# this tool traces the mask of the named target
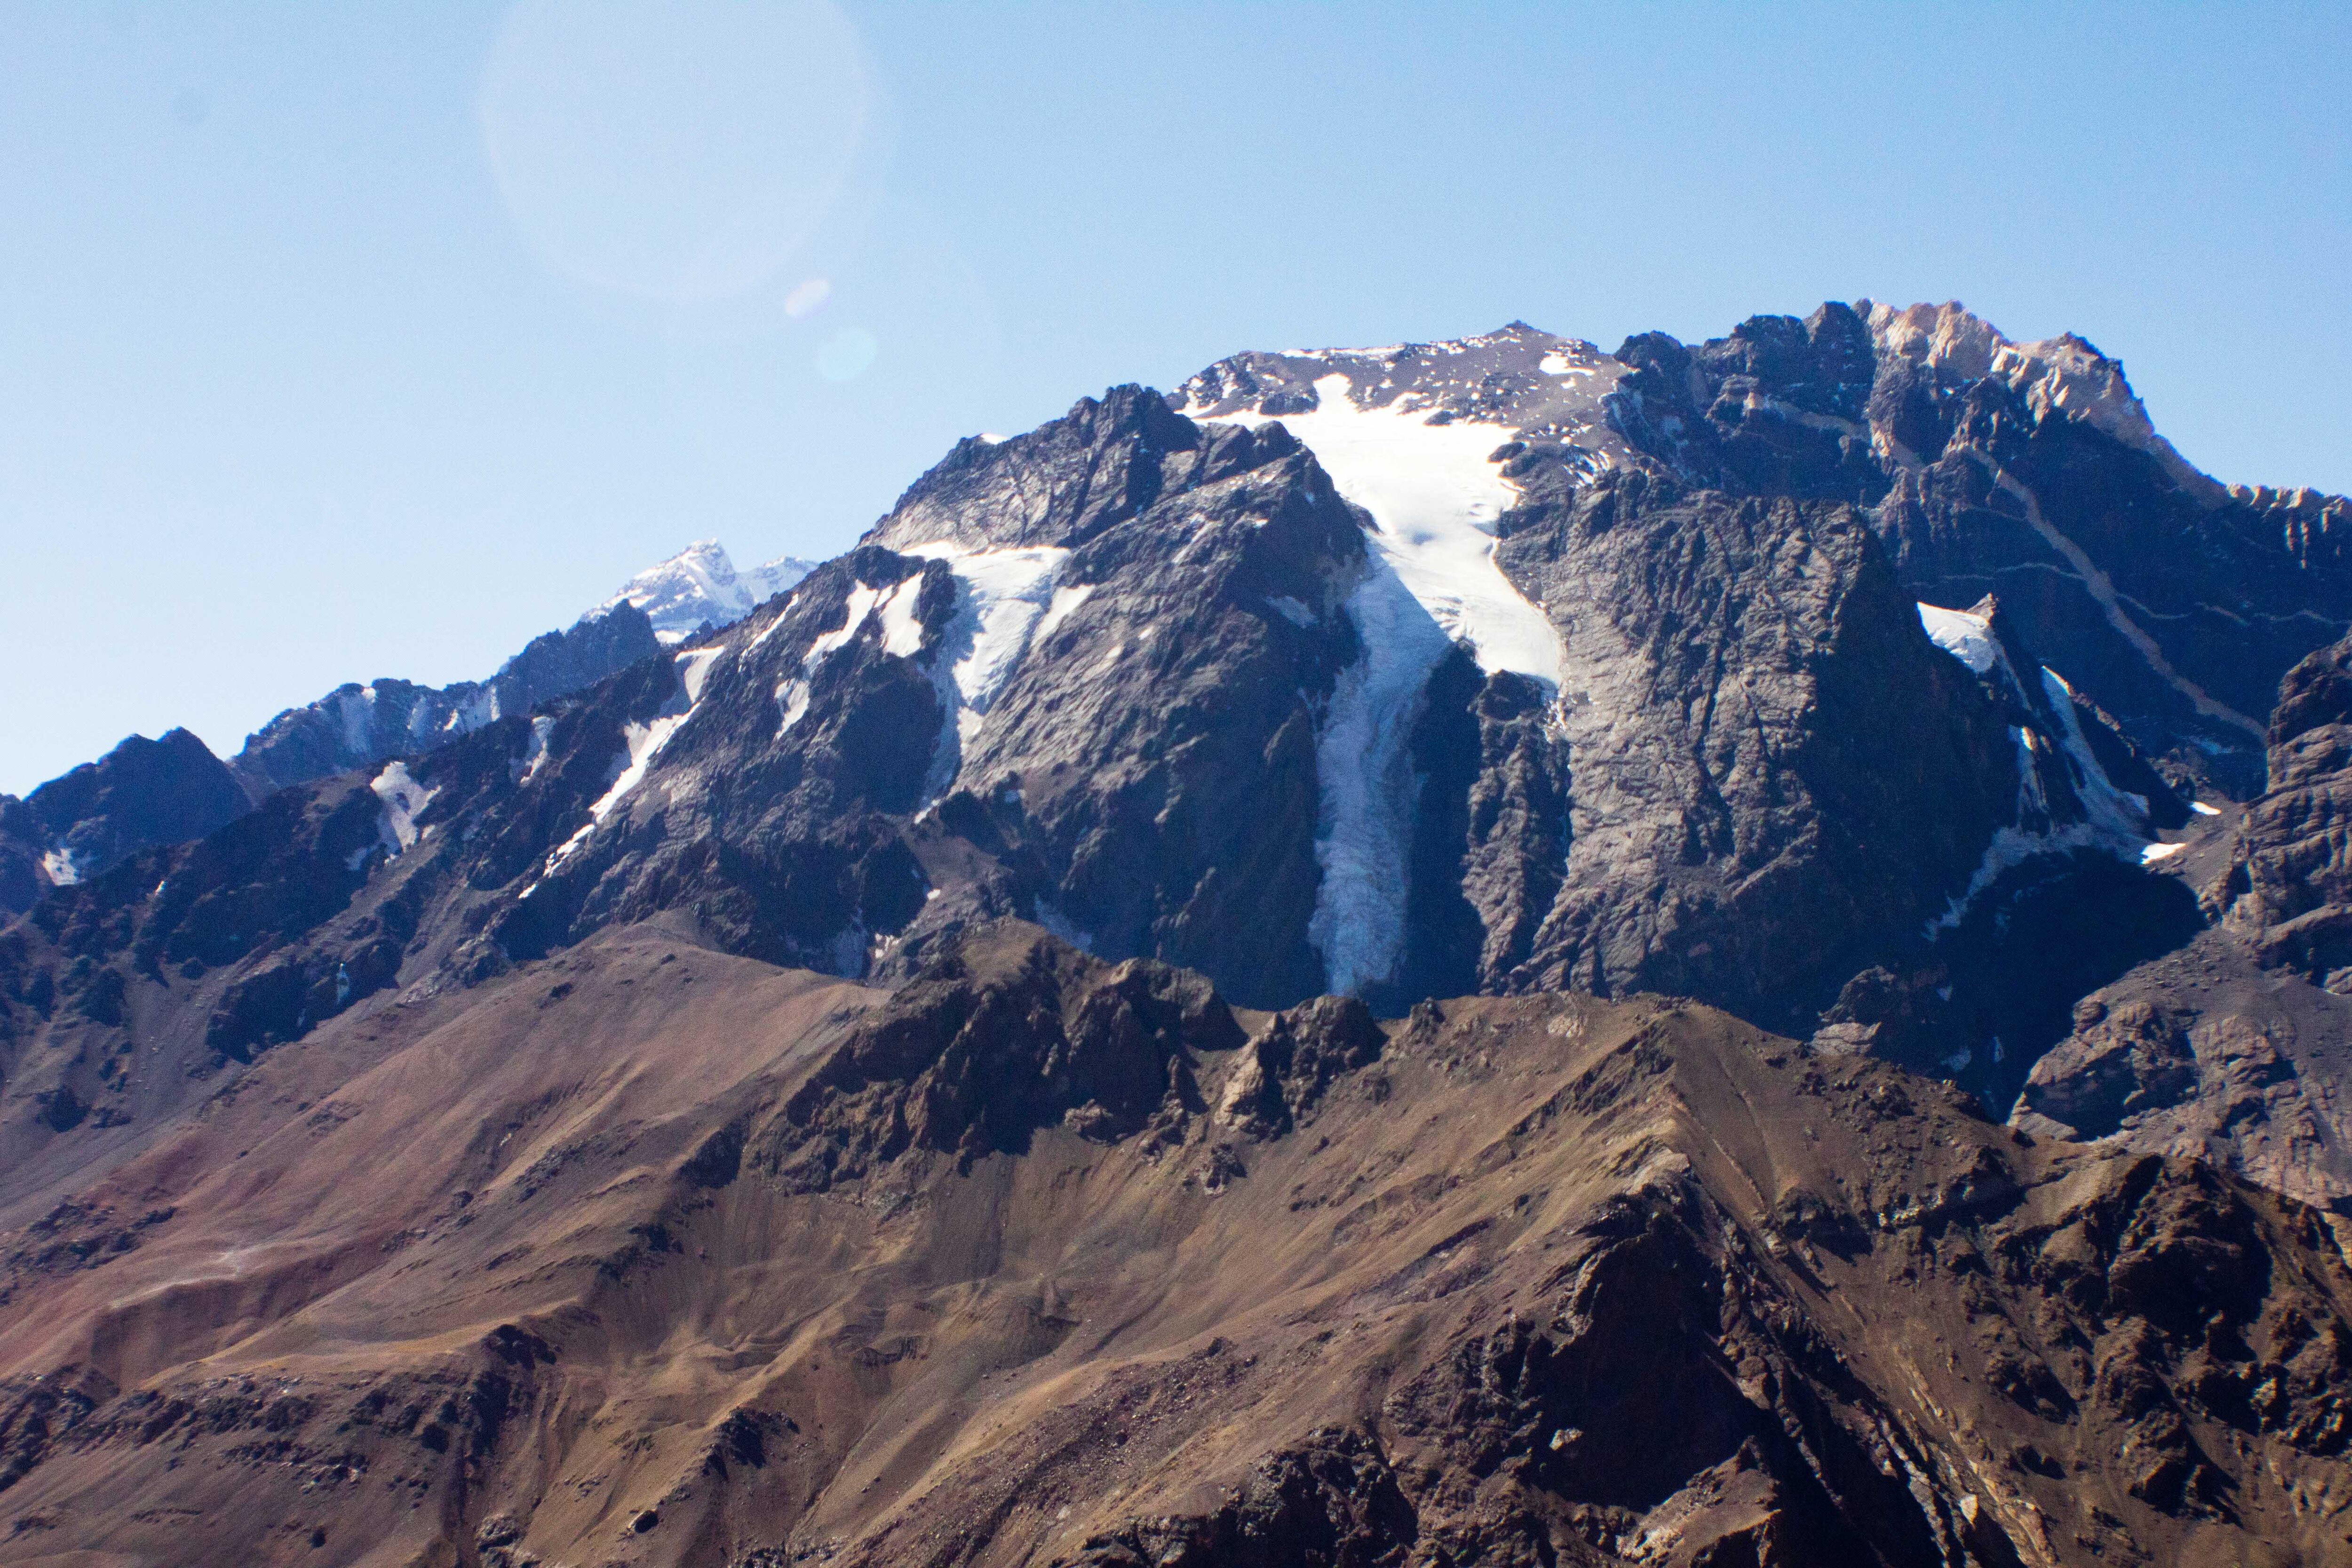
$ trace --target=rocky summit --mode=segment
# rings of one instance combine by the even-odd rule
[[[844,556],[739,574],[706,542],[464,691],[357,685],[283,717],[225,764],[184,733],[136,743],[1,809],[0,1308],[0,1561],[520,1563],[1705,1564],[2352,1562],[2352,882],[2341,825],[2352,764],[2352,502],[2210,480],[2158,435],[2117,363],[2078,337],[2016,343],[1960,308],[1857,301],[1687,344],[1648,333],[1611,353],[1522,324],[1449,343],[1236,354],[1170,391],[1118,386],[1028,434],[961,441]]]

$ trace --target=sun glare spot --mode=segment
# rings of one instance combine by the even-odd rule
[[[554,268],[592,289],[667,303],[725,299],[765,284],[815,234],[851,181],[872,110],[869,77],[855,27],[831,0],[672,0],[654,5],[627,0],[525,0],[511,12],[489,56],[478,104],[485,147],[499,187],[520,230]]]
[[[783,308],[787,317],[797,320],[812,314],[824,304],[832,293],[832,286],[828,279],[818,277],[810,279],[793,287],[786,296]]]

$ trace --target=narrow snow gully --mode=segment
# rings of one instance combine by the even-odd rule
[[[1921,603],[1916,610],[1929,639],[1980,679],[2006,690],[2014,709],[2034,717],[2033,726],[2011,724],[2020,779],[2015,822],[1997,829],[1969,884],[1926,929],[1930,939],[1958,925],[1976,899],[2003,873],[2038,855],[2090,847],[2136,864],[2153,864],[2179,849],[2151,837],[2148,799],[2115,784],[2092,749],[2076,713],[2073,688],[2046,665],[2036,669],[2030,688],[1983,616]],[[2043,770],[2059,768],[2083,812],[2076,821],[2055,820]]]
[[[647,722],[628,722],[624,729],[625,752],[614,759],[613,777],[607,790],[590,808],[590,819],[548,856],[541,878],[555,874],[647,775],[666,746],[698,710],[701,693],[713,664],[732,650],[722,646],[688,650],[674,657],[679,678],[678,689],[661,711]],[[520,895],[527,900],[539,885],[536,880]]]
[[[1057,590],[1057,579],[1071,552],[1052,546],[973,550],[947,541],[908,546],[901,554],[946,563],[957,582],[956,607],[934,658],[933,675],[949,717],[937,742],[925,792],[926,805],[944,796],[958,780],[965,755],[992,707],[1014,677],[1034,644],[1084,600],[1086,590]],[[895,630],[886,619],[886,648],[896,653]]]

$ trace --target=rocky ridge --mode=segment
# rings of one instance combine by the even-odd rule
[[[109,869],[133,850],[202,837],[281,788],[426,751],[506,714],[522,713],[585,687],[702,628],[730,624],[805,575],[809,564],[787,556],[740,574],[719,542],[707,539],[637,575],[569,628],[539,636],[488,679],[431,688],[395,679],[346,683],[318,701],[278,714],[224,763],[184,729],[152,742],[133,735],[106,757],[42,786],[24,802],[0,795],[0,914],[20,913],[50,889]],[[86,811],[68,807],[94,799]]]
[[[1018,923],[967,930],[893,994],[705,951],[654,929],[619,929],[478,987],[338,1021],[258,1062],[239,1089],[16,1235],[0,1264],[0,1507],[11,1522],[0,1556],[572,1563],[2047,1563],[2345,1561],[2352,1277],[2327,1216],[2198,1163],[2045,1142],[1984,1121],[1966,1097],[1878,1062],[1817,1057],[1690,1004],[1549,994],[1430,1003],[1385,1026],[1348,1000],[1273,1015],[1232,1009],[1200,979],[1143,960],[1108,965]]]

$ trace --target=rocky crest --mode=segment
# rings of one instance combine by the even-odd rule
[[[225,763],[186,730],[174,730],[156,742],[133,735],[95,764],[85,764],[35,790],[24,802],[0,795],[0,916],[21,913],[51,890],[106,872],[134,851],[202,837],[256,806],[278,789],[431,750],[505,714],[521,713],[584,688],[659,650],[657,636],[645,615],[624,598],[584,616],[571,628],[537,637],[488,680],[433,689],[394,679],[346,684],[315,702],[279,713]]]
[[[0,1259],[0,1483],[16,1552],[247,1561],[280,1549],[325,1563],[423,1555],[467,1563],[1305,1564],[1320,1562],[2072,1563],[2342,1556],[2352,1279],[2326,1215],[2198,1163],[2050,1143],[1984,1121],[1966,1097],[1867,1059],[1822,1058],[1690,1004],[1548,995],[1433,1002],[1385,1026],[1342,1000],[1273,1015],[1232,1010],[1196,974],[1087,958],[1031,926],[971,929],[892,995],[618,929],[478,987],[339,1021],[257,1061],[239,1089],[22,1229]]]
[[[251,737],[230,763],[257,801],[279,788],[428,751],[508,714],[527,714],[542,703],[568,695],[659,650],[652,624],[636,607],[625,604],[587,616],[569,629],[539,636],[486,682],[460,682],[437,689],[392,679],[346,684],[314,703],[281,713]]]

